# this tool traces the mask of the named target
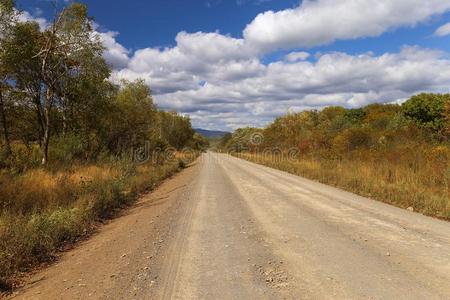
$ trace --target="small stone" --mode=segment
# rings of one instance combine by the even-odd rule
[[[390,252],[388,252],[387,251],[386,256],[390,256]]]
[[[127,254],[122,254],[121,258],[122,257],[123,258],[127,256]]]
[[[411,206],[407,208],[408,211],[413,212],[414,212],[414,208]]]

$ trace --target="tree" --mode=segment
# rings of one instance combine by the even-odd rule
[[[225,133],[219,141],[219,143],[218,145],[220,149],[225,149],[227,145],[232,138],[232,134],[230,133]]]
[[[57,14],[49,28],[44,31],[40,50],[36,55],[40,61],[40,68],[42,80],[45,86],[45,95],[41,102],[41,108],[43,112],[43,134],[41,146],[43,158],[41,163],[45,165],[48,161],[48,150],[51,132],[53,125],[51,121],[51,115],[58,96],[64,103],[65,89],[67,80],[72,76],[76,75],[80,72],[81,62],[87,53],[92,53],[93,56],[101,55],[103,48],[99,39],[94,36],[90,20],[87,15],[87,10],[86,6],[78,3],[73,3],[63,9],[61,13]]]
[[[173,147],[180,150],[187,144],[187,142],[193,138],[195,132],[192,128],[191,123],[189,117],[182,116],[178,114],[175,111],[167,112],[162,111],[158,113],[159,119],[159,125],[160,137],[165,140]]]
[[[114,98],[110,114],[112,118],[110,122],[110,149],[116,153],[122,153],[136,147],[142,147],[146,141],[150,140],[151,136],[156,134],[157,126],[156,107],[153,101],[150,88],[141,79],[134,82],[122,81],[117,94]]]
[[[153,148],[165,149],[169,144],[178,149],[191,145],[198,147],[205,147],[206,141],[197,135],[194,139],[194,132],[189,118],[176,113],[159,111],[153,101],[150,88],[141,79],[134,82],[122,82],[118,85],[109,81],[111,70],[103,58],[104,49],[99,37],[93,30],[84,5],[73,3],[56,13],[51,24],[42,30],[36,22],[19,22],[13,0],[0,0],[0,140],[5,142],[9,150],[10,141],[22,140],[29,150],[33,150],[33,144],[38,142],[42,157],[42,164],[47,164],[50,155],[60,162],[68,157],[76,159],[95,159],[99,154],[122,155],[137,147],[146,146],[148,141]],[[10,166],[6,160],[0,165]],[[35,166],[35,159],[29,166]]]
[[[450,94],[427,94],[423,93],[412,97],[402,105],[402,111],[405,116],[416,123],[420,127],[431,130],[436,133],[441,133],[445,126],[445,119],[444,114],[446,105],[450,102]]]
[[[191,141],[190,146],[194,149],[202,151],[206,151],[209,148],[210,144],[208,139],[202,135],[198,133],[195,133]]]
[[[13,27],[16,20],[17,15],[15,9],[15,4],[13,0],[0,0],[0,115],[2,126],[4,139],[5,141],[7,153],[11,152],[8,127],[5,106],[5,99],[6,91],[10,88],[7,82],[8,78],[8,74],[4,64],[4,58],[5,52],[3,47],[5,42],[9,39],[12,27]]]
[[[3,45],[3,64],[9,75],[9,77],[14,83],[16,91],[22,95],[17,103],[23,105],[33,107],[36,118],[36,125],[37,137],[34,137],[40,142],[42,142],[44,125],[43,122],[43,112],[41,104],[42,88],[43,83],[41,77],[40,62],[36,55],[39,51],[39,45],[41,41],[42,35],[40,31],[39,26],[36,22],[18,22],[11,31],[11,36]]]

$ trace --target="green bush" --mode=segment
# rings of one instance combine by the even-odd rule
[[[60,164],[67,165],[71,164],[76,160],[82,159],[85,152],[83,141],[80,136],[73,134],[69,134],[53,138],[49,149],[49,153],[50,157],[52,157],[54,161]]]
[[[427,94],[423,93],[412,97],[411,99],[405,102],[402,106],[402,110],[404,115],[409,118],[416,122],[419,126],[436,131],[440,131],[444,129],[446,122],[444,115],[445,110],[446,106],[450,101],[450,94]]]

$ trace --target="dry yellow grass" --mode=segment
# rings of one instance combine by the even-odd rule
[[[73,171],[69,176],[70,180],[73,184],[79,184],[96,180],[107,180],[119,176],[119,171],[111,166],[105,165],[101,166],[95,165],[76,167]]]

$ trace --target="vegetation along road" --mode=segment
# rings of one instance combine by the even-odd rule
[[[206,153],[197,162],[164,184],[152,194],[141,199],[134,208],[125,215],[102,228],[99,233],[76,249],[65,254],[59,263],[35,275],[25,287],[12,296],[18,299],[87,298],[216,299],[399,299],[448,299],[450,295],[450,224],[445,222],[378,202],[292,175],[222,154]]]

